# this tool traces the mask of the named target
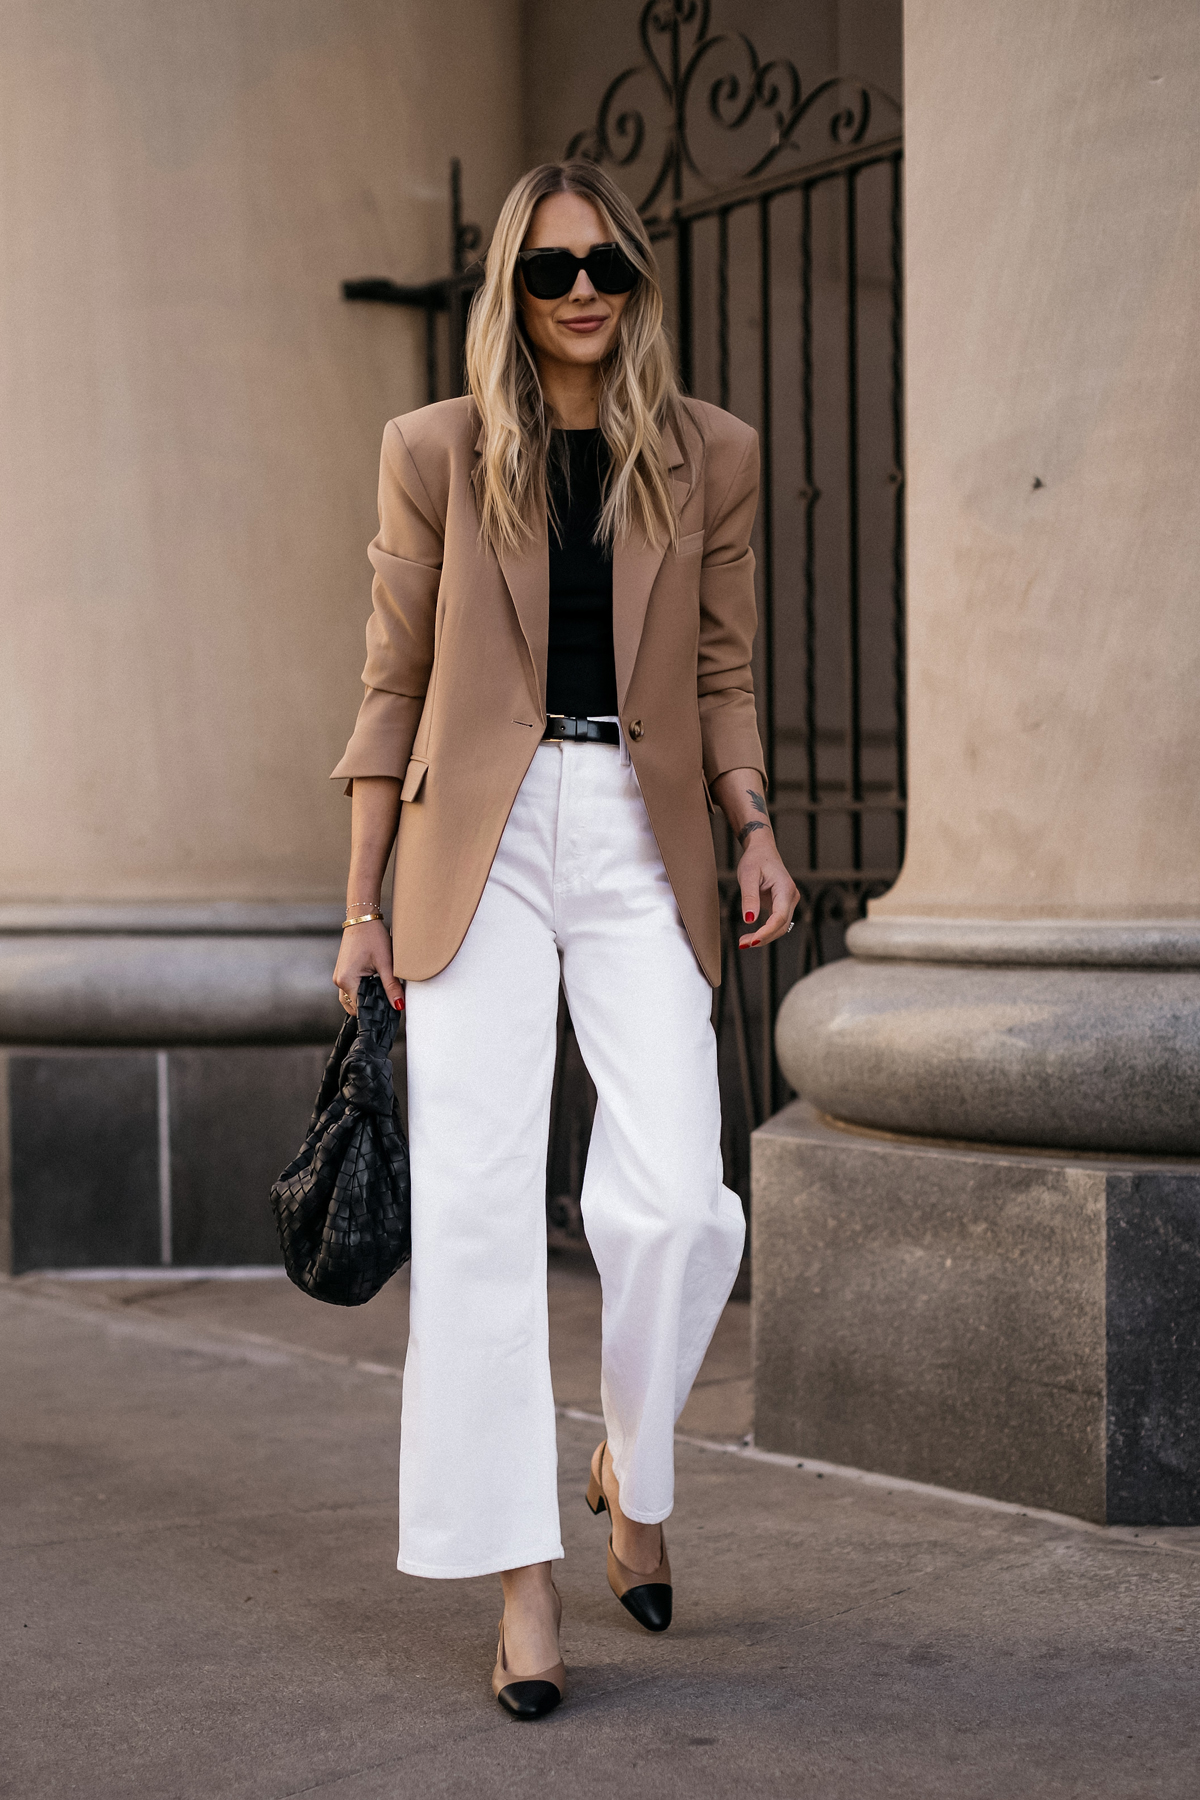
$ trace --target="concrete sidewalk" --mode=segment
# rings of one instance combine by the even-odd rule
[[[27,1279],[0,1284],[5,1675],[0,1686],[0,1791],[19,1800],[108,1797],[375,1800],[375,1796],[811,1796],[825,1800],[1194,1795],[1200,1787],[1200,1533],[1117,1534],[682,1444],[671,1541],[678,1623],[661,1639],[640,1632],[604,1584],[604,1529],[581,1502],[596,1425],[565,1416],[560,1427],[568,1700],[547,1722],[517,1726],[490,1699],[498,1582],[420,1583],[395,1574],[395,1484],[403,1282],[357,1313],[320,1308],[279,1283],[69,1284]],[[598,1294],[588,1271],[556,1265],[551,1277],[557,1393],[571,1410],[593,1411]],[[687,1421],[695,1435],[735,1439],[746,1418],[747,1307],[730,1307]]]

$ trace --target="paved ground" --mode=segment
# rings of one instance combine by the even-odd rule
[[[28,1279],[0,1284],[1,1564],[0,1792],[17,1797],[375,1800],[384,1796],[659,1797],[747,1795],[819,1800],[1194,1796],[1200,1791],[1200,1533],[1112,1534],[681,1444],[679,1502],[670,1530],[678,1624],[661,1640],[642,1633],[607,1593],[602,1530],[580,1498],[596,1427],[567,1416],[561,1426],[567,1703],[545,1723],[522,1727],[501,1716],[489,1694],[499,1584],[415,1582],[394,1573],[394,1499],[403,1283],[357,1314],[316,1307],[281,1284],[73,1285]],[[557,1389],[565,1407],[595,1411],[597,1291],[590,1273],[563,1261],[551,1272]],[[747,1425],[747,1308],[731,1306],[687,1420],[692,1435],[736,1440]]]

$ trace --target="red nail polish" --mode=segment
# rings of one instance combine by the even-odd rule
[[[395,1009],[398,1010],[403,1011],[404,1007],[403,999],[396,999],[393,1004]]]
[[[762,940],[754,939],[751,943],[750,947],[759,947]]]
[[[744,918],[746,923],[753,923],[755,915],[752,913],[745,913]]]

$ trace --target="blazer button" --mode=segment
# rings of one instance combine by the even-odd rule
[[[636,741],[640,740],[643,735],[643,725],[641,719],[635,719],[630,724],[628,728],[628,735],[632,740]]]

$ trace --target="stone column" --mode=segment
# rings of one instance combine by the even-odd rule
[[[911,833],[901,878],[847,938],[853,956],[798,983],[777,1022],[781,1062],[804,1101],[764,1131],[755,1199],[760,1311],[759,1440],[1095,1516],[1200,1522],[1200,1301],[1200,688],[1200,496],[1196,451],[1200,390],[1194,311],[1200,284],[1200,33],[1186,0],[1097,8],[1078,0],[1047,9],[1031,0],[908,0],[905,33]]]
[[[0,1115],[11,1112],[11,1229],[20,1262],[158,1260],[173,1197],[175,1256],[194,1261],[259,1260],[273,1248],[263,1184],[303,1128],[322,1052],[341,1017],[329,983],[342,904],[349,808],[329,776],[359,705],[379,446],[386,418],[425,401],[422,317],[342,302],[340,280],[374,273],[414,283],[449,271],[449,158],[462,157],[470,214],[489,221],[521,165],[517,0],[449,0],[443,5],[194,0],[183,6],[41,0],[8,11],[0,83],[5,155],[0,162],[0,366],[0,595],[5,653],[0,683],[0,1043],[9,1047]]]

